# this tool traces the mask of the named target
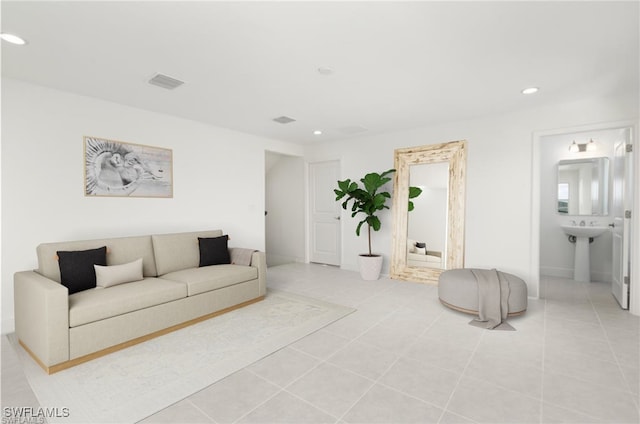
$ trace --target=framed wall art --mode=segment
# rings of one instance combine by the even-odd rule
[[[168,149],[85,136],[84,141],[84,147],[85,165],[84,169],[85,189],[85,196],[131,197],[173,198],[173,178],[172,174],[173,164],[172,150]]]

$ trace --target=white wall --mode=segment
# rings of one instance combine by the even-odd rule
[[[359,178],[367,172],[384,170],[392,167],[394,149],[464,139],[468,140],[466,190],[465,267],[494,267],[519,276],[527,282],[530,296],[538,296],[538,263],[533,268],[532,253],[532,143],[534,131],[575,126],[591,123],[624,120],[637,120],[638,112],[637,96],[617,98],[595,98],[543,108],[461,122],[456,122],[391,134],[374,135],[353,140],[309,146],[306,151],[306,160],[311,161],[341,159],[343,178]],[[343,230],[342,259],[343,268],[356,270],[356,256],[365,249],[366,241],[364,237],[357,238],[354,234],[356,222],[343,212],[342,219]],[[387,273],[391,246],[391,213],[384,213],[382,230],[374,235],[374,249],[386,255],[383,271]]]
[[[268,267],[293,262],[305,262],[305,166],[302,157],[288,156],[267,152],[267,158],[265,203],[268,214],[265,218],[266,226],[266,254]]]
[[[580,133],[549,136],[541,138],[540,155],[541,178],[540,185],[540,271],[542,275],[573,278],[575,246],[567,241],[567,237],[559,226],[570,225],[572,221],[579,222],[584,219],[587,225],[593,222],[599,225],[607,225],[613,221],[611,214],[612,191],[611,170],[613,163],[614,143],[625,140],[624,130],[602,130]],[[557,213],[557,165],[560,160],[581,159],[596,157],[609,157],[609,185],[608,196],[609,214],[602,216],[583,216]],[[612,269],[612,235],[608,232],[596,238],[590,246],[592,281],[610,282]],[[574,139],[581,144],[592,138],[597,145],[597,151],[576,153],[569,152],[568,148]]]
[[[302,149],[291,144],[252,136],[191,121],[132,108],[96,99],[79,96],[3,78],[2,87],[2,333],[13,331],[13,272],[37,268],[35,247],[42,242],[174,232],[220,228],[231,235],[231,245],[265,249],[264,206],[265,191],[264,150],[301,155]],[[101,198],[85,197],[83,189],[83,139],[87,135],[173,149],[174,198],[168,199],[118,198]]]

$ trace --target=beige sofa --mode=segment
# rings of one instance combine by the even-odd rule
[[[442,257],[442,253],[438,251],[430,251],[425,249],[420,249],[416,247],[416,241],[412,239],[407,239],[407,266],[412,267],[423,267],[440,269],[443,268]]]
[[[266,262],[264,252],[249,252],[250,265],[225,264],[199,267],[199,250],[198,237],[207,238],[222,236],[221,230],[40,244],[37,248],[38,270],[17,272],[14,277],[14,291],[16,334],[21,344],[49,374],[203,320],[219,314],[263,299],[266,292]],[[97,248],[107,246],[107,265],[127,264],[142,257],[143,279],[111,287],[85,290],[70,295],[66,286],[62,286],[57,251],[76,251]],[[232,259],[234,249],[229,248]]]

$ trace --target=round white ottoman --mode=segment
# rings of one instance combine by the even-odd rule
[[[465,268],[444,271],[439,277],[438,288],[438,295],[441,303],[448,307],[459,311],[476,315],[478,314],[478,287],[476,279],[471,269]],[[503,273],[508,282],[510,291],[508,300],[509,312],[508,316],[515,316],[523,314],[526,310],[527,306],[527,287],[525,282],[520,278],[508,273]]]

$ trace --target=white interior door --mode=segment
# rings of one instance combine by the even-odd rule
[[[614,149],[613,172],[613,203],[612,207],[613,219],[612,237],[613,241],[612,251],[613,259],[612,264],[613,268],[612,277],[612,293],[623,309],[629,309],[629,277],[630,266],[629,262],[630,216],[625,214],[630,211],[633,175],[631,152],[627,150],[628,141],[623,141],[615,145]]]
[[[334,265],[340,265],[341,228],[340,223],[340,204],[335,201],[335,195],[333,190],[337,187],[337,182],[339,178],[339,161],[327,161],[326,162],[310,163],[309,168],[309,178],[310,188],[309,192],[310,212],[310,261],[313,262]]]

